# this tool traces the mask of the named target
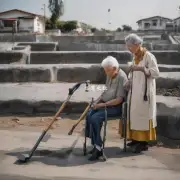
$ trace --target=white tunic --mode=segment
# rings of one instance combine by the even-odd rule
[[[133,130],[137,130],[144,131],[149,130],[149,120],[152,120],[153,124],[153,128],[157,126],[156,117],[156,84],[155,77],[156,79],[159,75],[159,70],[158,68],[156,59],[154,55],[148,51],[147,51],[144,56],[142,60],[137,66],[145,66],[147,71],[148,70],[149,70],[151,74],[151,76],[147,78],[147,93],[148,101],[144,101],[145,83],[145,76],[143,72],[137,71],[133,71],[135,72],[128,74],[131,76],[129,76],[132,81],[132,91],[130,90],[128,94],[128,119],[130,122],[130,129]]]

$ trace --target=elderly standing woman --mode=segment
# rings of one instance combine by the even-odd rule
[[[129,79],[128,83],[124,86],[129,89],[128,98],[128,113],[127,126],[127,138],[133,140],[126,145],[131,146],[134,153],[140,153],[141,151],[148,150],[148,142],[152,140],[156,140],[156,134],[155,127],[157,126],[156,117],[156,84],[155,80],[159,75],[159,71],[157,63],[155,56],[144,47],[142,45],[143,41],[138,35],[134,34],[129,34],[125,39],[126,45],[129,50],[134,56],[132,64],[130,67]]]
[[[123,70],[119,68],[119,64],[117,60],[113,57],[109,56],[103,60],[101,64],[107,76],[106,83],[106,88],[107,88],[96,101],[94,104],[93,109],[90,110],[87,115],[86,120],[87,124],[85,132],[86,137],[87,137],[91,138],[91,142],[93,146],[92,150],[88,153],[92,156],[88,159],[91,161],[96,160],[101,156],[103,155],[102,148],[101,130],[103,122],[105,119],[105,109],[103,108],[107,107],[107,116],[109,117],[120,116],[121,114],[122,108],[122,104],[124,101],[126,94],[126,92],[124,88],[124,84],[127,83],[127,76]]]

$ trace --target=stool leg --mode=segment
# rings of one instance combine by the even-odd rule
[[[107,110],[105,106],[105,115],[104,126],[103,139],[103,145],[102,149],[103,153],[103,160],[106,161],[107,159],[104,152],[105,144],[106,140],[106,136],[107,122]]]

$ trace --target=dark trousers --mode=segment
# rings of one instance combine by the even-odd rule
[[[90,109],[88,113],[87,112],[86,121],[86,126],[85,133],[86,137],[91,138],[91,143],[94,147],[94,145],[98,145],[98,146],[102,147],[102,145],[101,130],[103,123],[103,122],[105,119],[105,108],[100,108],[102,109],[93,110],[95,109]],[[120,118],[122,111],[122,105],[116,105],[118,106],[107,107],[107,117],[114,117],[119,116]]]

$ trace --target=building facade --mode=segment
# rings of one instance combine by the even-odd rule
[[[45,24],[44,17],[40,15],[35,14],[28,12],[16,9],[12,9],[12,10],[1,12],[0,13],[0,31],[11,32],[13,27],[13,23],[16,22],[17,24],[18,33],[19,32],[27,32],[40,33],[44,33],[45,31]]]
[[[172,19],[167,18],[159,16],[152,16],[154,17],[144,18],[146,19],[141,19],[137,21],[138,26],[138,30],[146,31],[147,30],[165,30],[166,28],[166,24],[173,21]]]
[[[180,26],[180,17],[177,18],[173,20],[173,21],[175,25]]]

